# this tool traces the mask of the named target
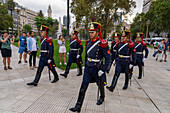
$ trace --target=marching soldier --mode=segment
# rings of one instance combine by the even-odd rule
[[[143,33],[139,31],[137,34],[136,39],[136,41],[134,47],[136,50],[137,57],[135,66],[138,66],[139,68],[139,74],[138,79],[141,79],[142,77],[142,70],[144,66],[144,63],[148,56],[149,51],[148,50],[147,44],[144,42],[143,41]],[[130,77],[132,77],[133,71],[133,66],[132,69],[130,71]],[[143,51],[145,51],[145,55],[143,58]]]
[[[70,46],[69,57],[65,72],[63,73],[65,74],[60,74],[60,75],[65,77],[66,79],[68,74],[72,63],[77,63],[77,65],[79,69],[79,74],[78,72],[77,76],[81,76],[82,74],[82,68],[81,63],[82,65],[82,59],[81,55],[83,51],[83,47],[81,42],[82,41],[78,39],[78,33],[80,32],[74,29],[72,34],[72,38],[70,42]]]
[[[122,38],[122,42],[119,42],[116,46],[116,48],[118,55],[115,71],[115,75],[114,76],[110,87],[107,86],[106,88],[110,91],[113,92],[114,88],[115,89],[117,82],[118,79],[120,75],[120,73],[125,73],[125,83],[123,89],[124,90],[126,90],[128,88],[129,76],[129,68],[133,68],[131,67],[135,64],[136,58],[136,49],[134,47],[134,43],[131,42],[130,37],[130,31],[124,30],[123,31],[121,37]],[[130,59],[132,59],[131,64],[130,63]],[[132,58],[130,57],[131,55],[132,57]],[[129,42],[128,40],[129,37]]]
[[[116,45],[121,41],[119,41],[120,37],[120,34],[117,32],[115,32],[114,36],[114,40],[111,44],[111,50],[110,48],[111,54],[110,59],[110,63],[107,70],[106,69],[106,73],[110,74],[109,73],[110,69],[112,65],[112,63],[115,65],[117,57],[116,49]]]
[[[80,112],[82,107],[83,101],[85,97],[85,94],[89,84],[90,83],[96,82],[99,88],[100,92],[100,97],[97,102],[97,103],[95,104],[100,105],[104,102],[105,95],[104,90],[104,85],[106,85],[106,76],[105,72],[109,64],[110,55],[110,51],[108,46],[108,42],[107,41],[102,39],[101,34],[101,26],[99,23],[95,22],[91,22],[89,31],[90,33],[90,40],[86,42],[86,52],[85,63],[85,67],[83,79],[80,90],[79,89],[79,94],[77,102],[74,108],[70,108],[71,111],[74,112]],[[105,58],[105,62],[104,66],[102,63],[104,57]]]
[[[34,81],[30,83],[27,83],[27,85],[30,85],[37,86],[41,76],[41,74],[43,70],[44,66],[48,66],[49,70],[52,71],[52,72],[54,76],[54,80],[50,83],[54,83],[58,81],[59,80],[58,75],[55,69],[55,65],[53,57],[54,53],[54,48],[53,44],[52,39],[48,37],[48,33],[49,29],[48,27],[42,24],[41,28],[41,32],[40,32],[42,37],[44,37],[41,40],[41,55],[40,57],[38,69],[35,77]]]

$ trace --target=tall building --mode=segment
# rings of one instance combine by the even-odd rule
[[[142,12],[145,13],[148,11],[149,11],[150,6],[152,2],[153,1],[157,1],[155,0],[143,0],[143,7]]]
[[[7,3],[7,0],[0,0],[1,4],[6,3]]]
[[[63,20],[63,24],[66,28],[67,26],[67,17],[68,16],[64,15]],[[70,19],[69,24],[71,22],[71,18],[68,19]]]
[[[47,11],[48,13],[48,17],[52,17],[52,11],[51,6],[50,4]]]

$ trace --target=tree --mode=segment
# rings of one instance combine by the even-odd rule
[[[100,22],[102,26],[102,30],[103,38],[106,38],[107,34],[107,32],[110,32],[113,28],[113,21],[117,20],[119,16],[118,17],[117,13],[116,13],[119,9],[123,14],[124,15],[130,12],[132,7],[136,7],[136,2],[133,0],[99,0],[101,1],[95,0],[73,0],[71,4],[71,11],[76,17],[76,22],[79,23],[83,23],[84,27],[85,25],[86,31],[88,28],[88,23],[92,20],[90,19],[94,17],[95,21]]]
[[[11,17],[12,15],[13,10],[15,10],[15,2],[12,0],[8,0],[7,4],[8,6],[8,11],[9,9],[11,13]],[[13,33],[13,26],[11,26],[12,28],[12,35]]]
[[[161,32],[170,32],[170,14],[169,16],[170,12],[170,0],[157,0],[152,2],[149,10],[146,14],[146,17],[149,21],[150,19],[151,24],[150,22],[150,31],[154,32],[159,36]]]
[[[25,32],[29,32],[33,30],[32,29],[31,25],[27,24],[26,23],[23,27],[23,30],[24,28]]]
[[[133,23],[131,25],[131,36],[133,41],[136,36],[136,34],[140,29],[141,32],[145,34],[146,30],[146,23],[147,19],[145,15],[145,13],[140,13],[142,14],[138,14],[138,16],[137,16],[133,19]]]
[[[37,26],[38,34],[40,33],[40,29],[43,22],[44,24],[44,18],[42,17],[36,16],[38,17],[35,17],[34,21],[36,22],[34,24]]]
[[[38,14],[39,17],[44,17],[44,15],[41,9]]]
[[[13,27],[13,17],[8,14],[8,8],[7,4],[1,4],[0,2],[0,31],[7,30],[8,33],[9,31],[9,27]]]

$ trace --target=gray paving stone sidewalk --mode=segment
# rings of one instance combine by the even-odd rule
[[[0,112],[5,113],[66,113],[70,113],[69,108],[74,106],[77,99],[80,86],[82,80],[82,76],[78,77],[76,76],[77,70],[75,69],[71,70],[69,75],[67,79],[60,76],[59,82],[52,84],[48,79],[48,72],[47,68],[44,69],[39,85],[36,87],[31,87],[26,85],[27,82],[31,82],[35,77],[36,69],[30,70],[27,65],[17,64],[18,60],[18,48],[13,46],[13,56],[11,61],[11,65],[14,69],[12,70],[3,71],[2,58],[1,56],[0,61]],[[134,78],[132,78],[132,84],[126,91],[122,90],[124,82],[124,75],[122,74],[119,79],[118,83],[114,92],[112,93],[106,90],[106,96],[104,104],[98,106],[96,105],[97,93],[97,88],[96,84],[90,84],[86,94],[85,100],[82,109],[82,113],[160,113],[158,112],[166,113],[170,113],[170,71],[167,70],[170,69],[170,56],[168,56],[168,63],[163,62],[161,63],[155,60],[152,56],[154,50],[150,50],[149,58],[147,60],[145,64],[145,77],[141,80],[137,79],[138,72],[138,68],[134,68]],[[110,85],[113,77],[114,71],[114,67],[112,67],[112,71],[107,76],[108,85]],[[64,72],[56,67],[58,74],[63,73]],[[51,73],[52,79],[53,77]],[[37,63],[38,65],[38,58]]]

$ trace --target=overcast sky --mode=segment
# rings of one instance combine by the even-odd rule
[[[23,6],[31,9],[37,12],[39,12],[39,10],[42,10],[45,16],[47,16],[47,10],[50,3],[52,10],[52,17],[58,19],[59,19],[60,16],[61,18],[61,20],[63,16],[67,14],[67,0],[13,0],[16,2]],[[139,13],[143,10],[142,9],[143,0],[136,0],[137,7],[134,9],[133,10],[133,15],[130,17],[129,15],[129,20],[132,21],[136,14],[138,11]],[[72,21],[74,20],[72,17]],[[74,16],[73,14],[70,15]],[[64,22],[62,21],[61,21],[62,23]]]

